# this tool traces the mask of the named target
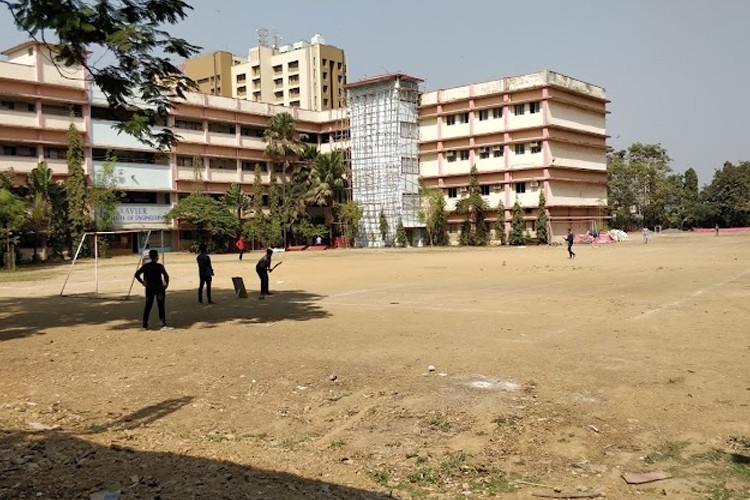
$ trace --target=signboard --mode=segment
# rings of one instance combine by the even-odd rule
[[[153,227],[166,228],[171,226],[165,220],[165,214],[171,209],[171,205],[148,205],[120,204],[117,208],[114,222],[116,228],[132,228]]]

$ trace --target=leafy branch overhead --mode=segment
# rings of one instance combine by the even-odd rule
[[[105,95],[113,115],[118,117],[117,129],[135,137],[149,146],[165,149],[174,145],[177,138],[169,128],[163,128],[174,97],[184,98],[184,92],[195,88],[195,84],[172,63],[170,57],[187,58],[197,53],[199,48],[183,39],[173,37],[163,29],[163,25],[173,25],[186,18],[191,6],[181,0],[0,0],[0,4],[7,6],[18,28],[26,32],[34,39],[48,45],[56,45],[57,56],[55,61],[59,66],[84,67],[88,76]],[[89,57],[93,51],[99,59],[92,62]],[[106,60],[112,63],[99,63]]]

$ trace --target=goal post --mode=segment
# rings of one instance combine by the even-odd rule
[[[60,296],[69,297],[104,297],[111,298],[118,296],[125,299],[129,298],[132,292],[135,271],[140,267],[143,251],[150,240],[153,230],[146,230],[131,230],[86,232],[82,234],[60,292]],[[101,261],[99,251],[99,240],[101,236],[141,233],[146,233],[144,248],[140,250],[136,256],[138,264],[133,272],[123,271],[119,264],[114,268],[104,265],[104,271],[111,271],[111,275],[102,277]],[[92,240],[93,260],[81,259],[82,250],[87,240]],[[90,277],[76,282],[71,279],[82,274]],[[163,248],[164,235],[162,230],[161,243]],[[127,280],[130,279],[130,287],[126,288]],[[103,293],[102,286],[108,289]],[[73,273],[81,269],[81,273]]]

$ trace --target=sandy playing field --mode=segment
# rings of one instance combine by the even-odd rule
[[[271,276],[272,297],[259,302],[254,264],[261,254],[214,255],[214,305],[198,305],[195,255],[166,254],[165,265],[172,278],[166,301],[170,331],[141,330],[142,290],[136,283],[132,300],[59,297],[68,266],[38,268],[0,276],[0,498],[86,498],[96,492],[121,491],[121,498],[372,498],[390,494],[396,498],[529,497],[535,495],[623,498],[750,498],[750,234],[654,234],[647,246],[639,240],[599,247],[576,245],[577,258],[569,261],[564,247],[353,250],[275,254],[283,264]],[[110,258],[99,266],[100,290],[113,297],[127,294],[137,256]],[[93,266],[85,261],[74,269],[70,291],[93,291]],[[622,473],[668,472],[673,478],[629,486]],[[242,275],[251,292],[249,299],[235,299],[230,278]],[[150,324],[159,325],[155,307]]]

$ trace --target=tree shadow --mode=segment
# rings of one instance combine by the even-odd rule
[[[384,494],[301,477],[287,473],[261,469],[224,460],[216,460],[169,452],[142,451],[115,443],[106,446],[88,441],[68,432],[54,431],[33,432],[15,429],[0,431],[0,498],[89,498],[93,493],[120,492],[124,498],[224,498],[303,499],[346,498],[366,499],[385,498]],[[134,414],[154,416],[153,410],[148,407]]]
[[[44,334],[46,328],[100,325],[111,331],[140,330],[144,303],[142,290],[135,289],[136,293],[126,300],[122,298],[84,298],[53,296],[14,298],[0,298],[0,341],[10,340]],[[325,318],[331,315],[318,304],[323,296],[299,290],[287,290],[278,292],[264,300],[258,300],[258,296],[251,292],[248,298],[237,298],[233,289],[213,287],[214,304],[199,304],[196,290],[168,290],[166,300],[167,324],[178,329],[189,328],[199,324],[203,328],[219,328],[231,321],[243,324],[265,324],[283,321],[306,321]],[[159,324],[156,302],[153,304],[149,323],[154,326]]]
[[[95,434],[114,429],[121,430],[134,429],[152,423],[174,412],[193,401],[194,398],[190,396],[185,396],[177,399],[169,399],[156,404],[145,407],[137,411],[121,417],[107,424],[97,425],[95,429],[91,429],[88,433]]]

